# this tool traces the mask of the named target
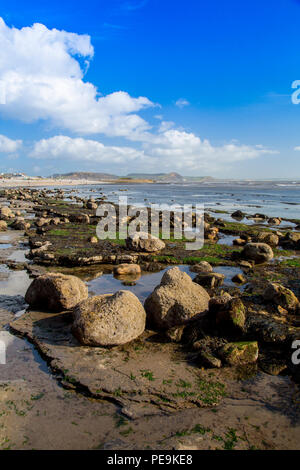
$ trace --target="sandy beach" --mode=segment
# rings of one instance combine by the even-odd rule
[[[70,180],[66,179],[62,179],[62,180],[50,178],[40,179],[35,179],[23,180],[16,178],[10,179],[4,179],[0,180],[0,187],[10,188],[17,187],[31,187],[66,186],[91,185],[107,184],[111,182],[105,181],[96,181],[83,179],[81,180],[70,179]]]

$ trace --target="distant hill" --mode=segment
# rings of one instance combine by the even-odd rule
[[[132,173],[127,175],[128,178],[137,179],[151,179],[160,182],[176,182],[180,183],[185,181],[185,178],[180,175],[180,174],[173,172],[169,173],[160,173],[156,174],[144,173]]]
[[[101,181],[106,180],[113,180],[118,179],[118,176],[110,174],[105,173],[91,172],[69,172],[71,173],[59,174],[55,174],[51,177],[61,179],[72,179],[77,180],[75,179],[81,180],[83,179],[97,181],[97,180]]]
[[[153,181],[159,183],[188,183],[207,182],[215,180],[208,176],[188,177],[190,176],[184,177],[176,172],[152,174],[150,173],[131,173],[126,176],[119,176],[107,173],[95,172],[69,172],[71,173],[57,174],[52,175],[53,178],[60,179],[65,179],[98,181],[123,181],[130,180],[138,182],[149,181]]]

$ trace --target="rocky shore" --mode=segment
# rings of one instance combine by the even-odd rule
[[[31,277],[24,296],[10,300],[20,306],[12,310],[8,299],[2,299],[2,324],[13,334],[29,340],[47,363],[57,382],[72,393],[100,403],[109,402],[117,411],[118,419],[125,421],[128,434],[116,441],[114,432],[101,443],[102,448],[132,448],[141,446],[143,440],[134,435],[150,419],[162,428],[164,435],[153,431],[153,440],[147,444],[150,448],[240,448],[294,448],[299,434],[299,398],[300,366],[292,363],[293,345],[300,337],[300,230],[285,228],[285,221],[260,214],[233,213],[231,223],[206,212],[204,219],[204,246],[201,250],[185,251],[185,240],[134,237],[123,240],[118,237],[99,241],[95,229],[100,219],[96,214],[97,208],[106,201],[104,193],[94,199],[85,199],[58,189],[26,189],[3,189],[0,194],[0,231],[6,234],[19,233],[27,249],[24,259],[10,257],[11,246],[0,252],[2,265],[15,272],[25,272]],[[272,422],[269,429],[254,433],[250,425],[241,424],[232,402],[241,404],[240,417],[250,412],[253,403],[260,401],[261,409],[256,411],[259,420],[267,417]],[[100,278],[104,271],[122,284],[120,289],[92,295],[86,284],[87,279]],[[142,298],[130,291],[137,283],[151,273],[162,273],[157,285]],[[295,428],[287,437],[274,436],[275,422],[284,435],[292,420]],[[233,413],[228,421],[232,426],[227,429],[222,422],[226,413]],[[222,430],[218,440],[212,430],[217,424]],[[12,393],[8,381],[0,393]],[[195,410],[199,423],[192,420],[190,410]],[[222,270],[231,270],[234,274],[228,279]],[[14,317],[14,312],[23,309],[23,313]],[[180,421],[185,423],[185,430],[180,429]],[[242,223],[246,217],[253,223]]]

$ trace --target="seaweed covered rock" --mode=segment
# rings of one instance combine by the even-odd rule
[[[160,251],[165,248],[165,243],[158,238],[152,235],[145,232],[137,232],[132,238],[128,237],[126,240],[126,247],[130,250],[141,252],[156,252]]]
[[[245,342],[227,343],[219,352],[220,357],[228,364],[232,366],[248,364],[253,363],[257,361],[259,352],[258,345],[256,341],[249,341]]]
[[[155,328],[165,330],[180,325],[184,324],[197,314],[202,313],[208,310],[208,305],[210,297],[204,288],[194,283],[188,274],[181,271],[178,267],[174,267],[166,272],[162,278],[161,282],[145,301],[145,308],[149,321]]]
[[[267,244],[265,243],[249,243],[245,245],[241,254],[243,259],[249,260],[253,260],[256,264],[267,262],[273,259],[274,256],[272,248]]]
[[[289,289],[280,284],[273,282],[269,282],[267,287],[263,294],[263,298],[267,301],[271,302],[285,309],[290,310],[294,310],[300,307],[299,301],[293,292]]]
[[[72,328],[72,332],[81,344],[92,346],[114,346],[128,343],[142,334],[145,328],[146,316],[145,310],[137,297],[129,291],[122,290],[112,294],[101,295],[89,298],[79,303],[73,310],[74,322]]]
[[[88,297],[88,289],[84,282],[74,276],[57,273],[48,273],[35,278],[27,290],[25,297],[26,302],[33,308],[39,308],[46,311],[57,312],[70,309],[80,302]]]
[[[242,301],[238,298],[232,298],[227,294],[215,297],[210,300],[209,306],[209,310],[210,316],[218,328],[223,329],[230,332],[244,331],[246,318],[246,310]]]

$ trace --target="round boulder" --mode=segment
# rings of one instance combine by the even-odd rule
[[[262,263],[267,262],[273,259],[274,256],[272,248],[267,244],[265,243],[249,243],[244,246],[242,253],[243,258],[248,260],[252,260],[256,263]]]
[[[89,346],[113,346],[125,344],[133,340],[142,334],[145,328],[146,316],[145,310],[137,297],[130,291],[121,290],[113,294],[108,294],[92,297],[79,303],[73,310],[74,321],[72,331],[74,335],[80,343]]]
[[[88,289],[84,282],[74,276],[57,273],[48,273],[38,277],[32,282],[27,291],[25,297],[26,302],[33,308],[40,308],[47,311],[54,312],[58,312],[69,309],[88,297]]]
[[[197,314],[202,313],[208,310],[208,305],[210,297],[204,288],[194,283],[188,274],[181,271],[178,267],[174,267],[166,272],[163,276],[160,283],[145,301],[145,308],[149,321],[156,328],[160,330],[164,330],[172,328],[176,326],[184,324]]]

